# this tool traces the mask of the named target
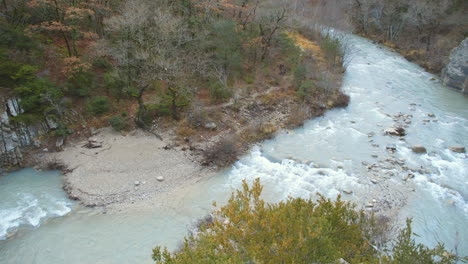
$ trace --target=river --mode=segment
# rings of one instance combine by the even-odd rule
[[[150,263],[151,248],[158,244],[175,249],[194,222],[211,210],[212,201],[225,201],[231,191],[240,186],[242,179],[252,180],[259,177],[265,186],[265,195],[268,200],[275,201],[291,196],[314,197],[318,191],[331,199],[341,193],[344,199],[354,201],[367,210],[382,212],[397,212],[399,221],[411,216],[414,220],[414,231],[419,234],[418,241],[434,246],[439,240],[462,255],[468,255],[467,231],[468,219],[468,159],[466,154],[453,153],[447,148],[458,145],[468,147],[468,98],[441,85],[432,75],[398,55],[367,40],[354,36],[348,36],[345,41],[348,46],[347,67],[342,90],[351,96],[351,104],[345,109],[336,109],[328,112],[322,117],[309,121],[301,128],[283,133],[255,148],[232,167],[216,176],[200,181],[172,199],[164,199],[152,208],[132,209],[109,213],[102,209],[84,208],[66,199],[60,187],[60,178],[56,172],[38,172],[23,170],[0,178],[0,238],[5,239],[8,233],[16,233],[10,238],[0,242],[0,263]],[[402,139],[385,135],[383,130],[396,124],[406,125],[407,136]],[[411,145],[420,144],[427,148],[427,154],[416,154],[411,151]],[[390,145],[397,150],[393,154],[385,148]]]

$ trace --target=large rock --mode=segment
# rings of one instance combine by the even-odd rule
[[[412,146],[412,151],[416,153],[427,153],[427,151],[425,147],[421,145],[416,145]]]
[[[24,112],[20,105],[20,100],[13,97],[5,97],[4,95],[0,95],[0,167],[6,168],[9,167],[17,167],[22,165],[23,161],[23,148],[30,146],[40,146],[41,143],[38,139],[40,136],[48,132],[48,126],[43,122],[39,121],[35,124],[27,124],[20,122],[11,122],[11,118],[16,117]]]
[[[468,38],[465,39],[460,45],[452,50],[449,61],[447,65],[443,70],[442,75],[443,83],[448,86],[456,89],[461,91],[466,94],[468,94]]]
[[[406,132],[404,128],[400,127],[392,127],[385,129],[385,131],[384,131],[386,135],[399,136],[405,136],[406,134]]]
[[[461,153],[465,153],[466,151],[465,147],[461,146],[454,146],[449,148],[452,152]]]

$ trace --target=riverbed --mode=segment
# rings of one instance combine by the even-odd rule
[[[433,247],[439,240],[461,255],[468,255],[468,243],[462,239],[468,237],[468,232],[465,227],[468,223],[468,159],[466,154],[449,151],[450,146],[468,146],[468,98],[441,85],[435,77],[396,54],[367,40],[354,36],[347,36],[345,42],[349,47],[343,90],[352,97],[348,108],[329,111],[324,116],[307,122],[302,128],[284,132],[256,147],[232,167],[214,176],[203,178],[147,204],[109,211],[104,208],[85,208],[64,198],[56,172],[35,173],[30,170],[17,172],[16,178],[13,174],[0,178],[1,187],[7,189],[14,188],[13,194],[0,193],[0,215],[16,213],[15,195],[26,196],[33,192],[34,198],[46,194],[63,206],[60,214],[48,209],[48,203],[35,203],[30,200],[24,200],[39,215],[43,215],[38,208],[47,213],[36,221],[25,221],[30,214],[22,213],[18,216],[18,225],[9,227],[10,238],[0,241],[0,263],[150,263],[151,248],[159,244],[174,250],[197,220],[212,209],[212,201],[225,202],[231,191],[240,186],[242,179],[252,180],[259,177],[265,186],[265,197],[272,202],[289,197],[315,197],[317,192],[331,198],[341,194],[343,198],[357,203],[361,208],[381,214],[391,214],[401,221],[407,217],[414,217],[414,231],[421,236],[417,239]],[[406,137],[386,136],[384,130],[395,125],[405,126]],[[55,175],[49,184],[35,185],[29,181],[45,174]],[[428,153],[418,154],[411,152],[411,145],[422,144]],[[2,217],[2,229],[6,218]]]

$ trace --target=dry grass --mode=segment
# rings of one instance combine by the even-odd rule
[[[197,130],[191,127],[186,119],[185,119],[180,122],[179,122],[178,126],[176,130],[177,135],[182,138],[187,138],[197,134]]]
[[[299,33],[295,32],[288,32],[287,35],[294,40],[296,44],[304,53],[309,54],[321,65],[326,65],[326,59],[325,55],[318,42],[316,41],[311,40],[303,35]]]
[[[256,124],[249,127],[240,132],[239,136],[242,142],[246,144],[249,144],[262,141],[263,140],[271,138],[280,128],[274,124],[270,123],[263,123],[259,124]]]

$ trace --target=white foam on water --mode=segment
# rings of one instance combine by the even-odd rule
[[[259,177],[262,183],[272,193],[276,200],[284,199],[290,196],[296,197],[309,198],[317,193],[319,193],[329,198],[335,198],[344,189],[350,189],[359,187],[358,179],[353,175],[346,172],[344,168],[339,169],[325,168],[316,168],[313,163],[307,164],[301,163],[288,159],[283,160],[280,162],[274,162],[263,156],[258,146],[248,156],[237,163],[229,173],[229,183],[234,189],[241,185],[242,180],[246,179],[249,183]],[[334,161],[334,167],[343,167],[345,164]]]
[[[73,203],[69,200],[60,188],[60,179],[56,172],[49,173],[40,173],[29,170],[24,170],[1,177],[3,186],[0,186],[0,198],[2,202],[0,205],[0,240],[4,240],[17,232],[20,227],[28,227],[37,228],[47,219],[53,217],[63,216],[67,214],[71,211]]]

